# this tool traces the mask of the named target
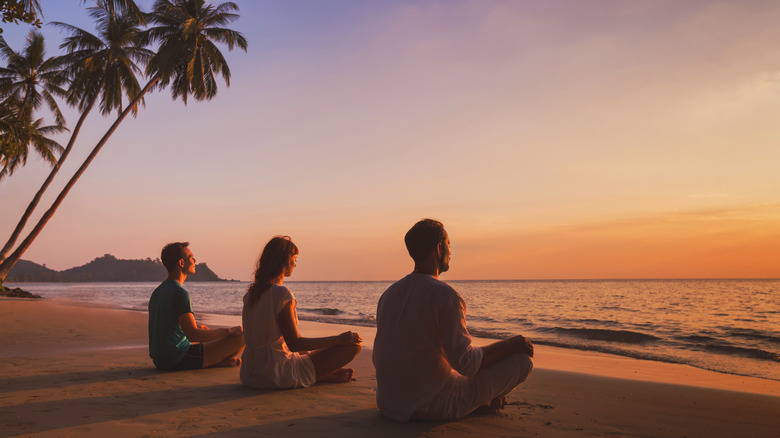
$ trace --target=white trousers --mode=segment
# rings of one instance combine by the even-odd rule
[[[412,414],[412,419],[423,420],[454,420],[465,416],[480,407],[489,405],[491,401],[497,397],[507,395],[528,377],[533,367],[532,359],[525,353],[510,354],[490,367],[477,373],[472,377],[465,377],[453,371],[452,376],[431,401]]]

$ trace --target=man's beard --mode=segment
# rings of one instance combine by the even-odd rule
[[[449,265],[446,261],[445,263],[444,255],[443,254],[440,258],[439,263],[439,273],[443,273],[449,270]]]

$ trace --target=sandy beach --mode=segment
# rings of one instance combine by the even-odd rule
[[[501,413],[477,413],[457,422],[427,422],[398,423],[382,418],[374,401],[375,378],[371,358],[372,328],[357,327],[367,344],[353,365],[358,380],[347,384],[324,384],[298,390],[258,391],[241,386],[237,369],[213,369],[171,373],[155,371],[147,354],[147,317],[143,312],[81,307],[59,302],[8,298],[0,302],[0,436],[195,436],[210,435],[237,436],[261,434],[295,436],[523,436],[780,437],[780,382],[715,373],[684,366],[538,346],[534,371],[527,382],[509,396],[509,405]],[[301,333],[311,336],[341,332],[347,327],[301,321]],[[202,316],[206,324],[217,325],[226,317]]]

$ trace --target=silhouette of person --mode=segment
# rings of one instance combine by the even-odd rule
[[[471,338],[466,327],[466,304],[455,289],[438,279],[438,275],[448,270],[451,253],[449,237],[441,222],[431,219],[424,219],[415,224],[406,234],[405,241],[408,251],[414,262],[414,271],[388,288],[380,298],[376,314],[377,330],[373,353],[373,362],[376,369],[377,387],[376,393],[377,405],[384,416],[398,421],[421,420],[451,420],[461,418],[478,408],[485,406],[497,410],[504,407],[507,394],[526,379],[532,369],[533,344],[520,335],[479,348],[471,345]]]

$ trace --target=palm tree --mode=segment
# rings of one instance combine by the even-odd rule
[[[53,152],[62,152],[62,147],[54,141],[45,138],[45,136],[63,131],[65,120],[54,97],[66,94],[61,86],[65,80],[60,75],[57,57],[46,58],[44,38],[38,31],[33,30],[29,33],[24,50],[18,53],[11,49],[0,35],[0,57],[7,59],[7,67],[0,67],[0,95],[3,107],[2,114],[3,121],[0,130],[0,163],[3,167],[0,171],[0,180],[12,174],[17,167],[26,163],[29,149],[33,147],[46,161],[54,165],[57,161]],[[38,110],[45,103],[55,118],[56,125],[43,126],[43,119],[33,120],[32,114]]]
[[[214,43],[224,43],[231,50],[236,46],[246,51],[248,41],[238,32],[221,27],[238,19],[238,6],[230,1],[213,7],[205,4],[205,0],[157,0],[148,20],[158,26],[148,30],[145,38],[146,42],[158,42],[160,47],[147,66],[147,75],[150,79],[138,95],[128,104],[61,192],[57,198],[28,236],[10,256],[0,264],[0,282],[4,279],[12,267],[37,236],[62,202],[67,194],[126,116],[137,108],[146,93],[153,88],[172,84],[172,97],[182,99],[185,104],[190,94],[197,100],[211,100],[217,93],[215,74],[221,75],[229,87],[230,71],[224,57]]]
[[[136,4],[133,0],[96,0],[96,4],[112,14],[126,14],[136,19],[140,24],[146,24],[145,14]],[[83,4],[87,0],[82,0]]]
[[[205,4],[205,0],[157,0],[148,21],[157,25],[146,33],[150,41],[160,43],[159,49],[147,67],[147,73],[153,80],[159,80],[159,86],[164,87],[172,83],[172,98],[181,98],[186,105],[188,96],[192,95],[196,100],[210,100],[217,94],[217,84],[214,74],[221,74],[229,87],[231,73],[224,57],[214,43],[223,43],[232,51],[236,46],[247,51],[247,41],[240,33],[219,26],[227,25],[238,19],[238,6],[232,2],[223,3],[213,7]]]
[[[56,163],[55,152],[62,152],[62,146],[48,137],[66,130],[62,124],[44,126],[42,118],[33,120],[31,112],[25,109],[24,104],[9,98],[2,102],[2,108],[0,108],[0,151],[0,180],[12,174],[17,167],[26,164],[30,147],[34,149],[46,162]]]
[[[126,94],[128,101],[140,93],[140,86],[136,75],[142,72],[136,62],[146,63],[154,53],[142,47],[140,39],[141,31],[137,21],[130,17],[114,14],[101,7],[88,8],[89,13],[96,21],[97,35],[64,23],[53,23],[71,34],[60,46],[69,53],[58,58],[57,64],[62,70],[62,75],[70,79],[70,85],[66,95],[68,102],[80,110],[81,114],[73,130],[69,141],[55,166],[31,201],[8,240],[0,252],[0,262],[4,261],[19,237],[29,218],[71,151],[82,126],[93,106],[98,101],[102,113],[106,115],[114,111],[119,112],[123,106],[122,93]]]
[[[14,23],[20,21],[40,27],[40,19],[37,17],[42,14],[41,8],[38,0],[2,0],[0,3],[0,17],[3,22],[10,22]],[[2,33],[2,29],[0,29],[0,33]]]
[[[45,102],[55,119],[56,123],[64,125],[65,120],[54,97],[61,97],[65,96],[65,90],[60,86],[66,81],[61,75],[57,57],[45,58],[45,44],[43,35],[36,30],[31,30],[26,39],[26,45],[22,53],[17,53],[10,48],[4,39],[0,35],[0,57],[7,59],[7,67],[0,67],[0,77],[5,81],[0,84],[0,94],[5,98],[12,97],[23,104],[23,110],[32,112],[38,109]]]

